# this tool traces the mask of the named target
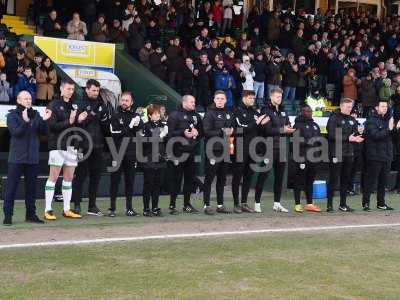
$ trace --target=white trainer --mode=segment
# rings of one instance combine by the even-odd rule
[[[282,204],[278,202],[274,202],[273,209],[273,210],[277,212],[281,212],[288,213],[288,210],[281,205]]]
[[[261,208],[261,204],[259,203],[255,203],[254,209],[256,213],[261,213],[262,212]]]

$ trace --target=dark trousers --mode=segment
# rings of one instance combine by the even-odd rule
[[[370,201],[370,197],[377,184],[377,206],[385,206],[385,189],[387,182],[388,177],[390,170],[390,162],[367,161],[366,173],[365,180],[365,187],[364,185],[362,204],[363,206],[368,205],[369,207]]]
[[[213,182],[215,177],[217,177],[216,185],[217,201],[217,205],[224,205],[224,189],[226,181],[227,163],[223,161],[219,162],[213,162],[208,159],[207,158],[205,168],[205,176],[203,194],[203,200],[205,206],[210,206],[210,202],[211,186]]]
[[[98,148],[94,148],[91,154],[86,160],[79,162],[75,172],[75,177],[73,181],[72,199],[75,205],[80,205],[82,197],[82,193],[83,185],[88,175],[89,175],[89,203],[88,208],[90,209],[96,206],[96,199],[98,188],[99,183],[101,176],[103,160],[103,153],[102,149]]]
[[[184,181],[183,188],[184,202],[184,206],[190,204],[190,196],[192,192],[194,179],[195,175],[195,168],[194,155],[190,155],[187,160],[176,165],[172,161],[168,162],[168,169],[169,167],[168,173],[171,176],[170,181],[170,206],[176,207],[176,200],[181,188],[182,178]]]
[[[198,103],[199,104],[205,109],[209,106],[211,97],[210,88],[198,87],[195,89],[196,93],[196,99]]]
[[[38,173],[39,168],[39,164],[19,164],[9,163],[8,166],[7,182],[5,195],[4,206],[3,208],[5,217],[11,217],[13,214],[14,204],[16,192],[22,175],[24,175],[25,185],[25,196],[26,214],[26,218],[33,217],[36,213],[36,208],[35,204],[36,200],[36,181]]]
[[[340,180],[340,206],[346,206],[347,194],[348,183],[350,179],[353,162],[353,156],[344,156],[341,162],[334,163],[333,161],[330,162],[329,167],[328,195],[328,199],[327,206],[332,208],[334,194],[339,178]]]
[[[295,172],[294,193],[295,203],[296,205],[300,204],[301,191],[304,190],[306,195],[307,204],[312,204],[313,202],[312,196],[313,192],[313,185],[316,175],[316,164],[308,162],[303,163],[295,163]]]
[[[286,163],[280,161],[279,154],[279,150],[274,150],[272,164],[274,175],[274,184],[273,188],[274,196],[274,202],[280,202],[281,200],[282,189],[284,172],[285,172]],[[255,190],[255,202],[260,203],[263,190],[265,182],[267,179],[270,171],[265,172],[259,172],[257,180]],[[266,167],[263,164],[262,167]]]
[[[161,181],[163,169],[159,168],[143,167],[144,176],[144,180],[143,199],[143,206],[145,211],[150,209],[150,198],[152,203],[152,209],[154,210],[158,208],[159,198],[161,186]]]
[[[121,178],[123,172],[124,175],[125,186],[126,208],[128,210],[132,210],[132,204],[133,190],[135,178],[136,168],[136,163],[134,159],[129,157],[125,156],[122,161],[119,169],[111,174],[110,197],[110,210],[115,211],[116,209],[116,202],[119,185]]]
[[[239,190],[241,181],[243,180],[241,194],[241,203],[243,204],[247,203],[248,194],[251,186],[251,182],[254,172],[251,168],[251,166],[254,162],[250,160],[242,163],[234,163],[233,167],[232,190],[233,197],[235,206],[239,206]]]
[[[365,169],[364,156],[362,152],[358,152],[360,153],[355,154],[351,170],[351,174],[349,178],[348,191],[352,191],[354,190],[353,186],[355,177],[356,177],[358,171],[360,171],[361,172],[360,177],[360,185],[362,189],[364,187],[365,173]]]

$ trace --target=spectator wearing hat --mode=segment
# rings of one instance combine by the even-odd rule
[[[73,15],[72,20],[69,21],[67,25],[67,31],[68,35],[67,37],[68,39],[77,40],[85,40],[85,37],[88,33],[86,23],[80,20],[80,15],[76,11]]]
[[[134,22],[129,26],[128,37],[128,44],[130,52],[133,57],[138,60],[139,58],[138,54],[139,54],[140,49],[144,46],[144,42],[146,35],[146,29],[139,15],[134,16]]]
[[[21,50],[25,52],[25,58],[26,58],[31,61],[33,61],[35,55],[35,51],[33,47],[29,45],[28,44],[26,39],[22,37],[21,37],[18,42],[17,46],[14,49],[14,55],[16,55],[16,53],[21,51]]]
[[[47,105],[49,101],[53,99],[54,91],[54,86],[57,82],[57,74],[52,62],[49,57],[45,57],[41,66],[36,69],[36,73],[37,93],[36,95],[38,104],[42,104]]]
[[[226,34],[223,41],[220,46],[220,51],[223,53],[225,53],[226,48],[228,48],[232,50],[235,50],[236,47],[235,46],[232,42],[231,36],[228,34]]]
[[[144,47],[139,51],[139,60],[146,68],[150,69],[149,56],[150,58],[151,53],[153,53],[152,45],[150,40],[146,40],[144,43]]]
[[[167,57],[163,51],[162,47],[160,45],[156,45],[155,47],[155,51],[154,52],[150,54],[149,59],[150,68],[151,72],[157,76],[159,78],[164,81],[167,81],[167,67],[166,65]]]
[[[106,23],[105,16],[104,14],[100,14],[97,19],[97,21],[92,24],[91,34],[92,36],[93,41],[98,42],[103,42],[103,43],[108,41],[109,37],[108,27]]]

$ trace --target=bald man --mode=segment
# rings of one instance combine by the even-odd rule
[[[34,223],[45,223],[36,216],[35,196],[36,198],[36,183],[39,167],[39,134],[47,134],[47,126],[45,122],[51,117],[51,111],[46,110],[42,118],[36,110],[32,110],[32,98],[29,92],[25,91],[21,91],[17,96],[17,105],[15,109],[11,110],[7,116],[7,126],[11,136],[10,147],[8,162],[8,171],[6,189],[6,194],[4,202],[4,219],[3,223],[6,227],[12,225],[12,220],[15,196],[21,176],[24,174],[25,188],[26,221]]]

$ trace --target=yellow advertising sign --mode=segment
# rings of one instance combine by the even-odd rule
[[[87,41],[81,41],[35,36],[34,39],[35,44],[48,56],[56,63],[60,65],[73,66],[81,66],[105,69],[114,69],[115,55],[115,44],[91,42]]]

